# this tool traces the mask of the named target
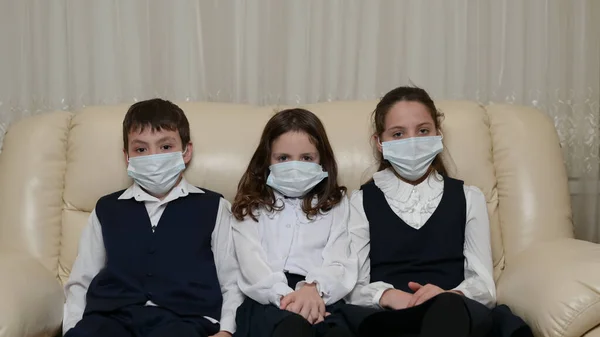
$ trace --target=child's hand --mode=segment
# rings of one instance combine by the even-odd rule
[[[312,324],[318,323],[326,317],[325,304],[323,300],[318,293],[316,288],[316,284],[306,284],[301,288],[293,292],[286,296],[281,300],[280,307],[283,310],[287,310],[300,315]]]
[[[408,307],[416,306],[421,304],[434,297],[446,291],[432,284],[421,285],[421,284],[414,282],[409,282],[409,288],[415,292],[412,297],[407,306]]]
[[[400,290],[394,289],[387,289],[383,294],[380,300],[380,306],[384,308],[396,310],[406,309],[413,296],[412,294]]]
[[[319,316],[319,318],[312,324],[317,324],[323,322],[326,317],[330,315],[329,311],[328,313],[327,311],[324,316]]]
[[[209,337],[232,337],[232,334],[226,331],[220,331],[216,334]]]

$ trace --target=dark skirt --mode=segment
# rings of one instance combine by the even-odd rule
[[[247,297],[242,304],[237,310],[236,317],[236,322],[237,328],[234,337],[271,337],[277,325],[287,318],[296,314],[286,310],[283,310],[272,304],[263,305]],[[326,307],[326,311],[332,314],[324,318],[323,322],[313,325],[317,337],[323,336],[331,329],[335,327],[342,327],[350,330],[344,317],[339,314],[335,314],[341,307],[346,305],[343,301],[339,301]],[[304,277],[292,274],[286,274],[290,286],[293,290],[296,284],[300,281],[304,280]]]
[[[441,330],[444,324],[443,320],[460,315],[460,310],[468,320],[466,330],[470,331],[464,335],[471,337],[533,337],[531,330],[523,320],[512,313],[508,307],[504,305],[490,309],[479,303],[463,296],[445,293],[444,297],[460,298],[463,305],[455,310],[448,308],[449,312],[440,312],[435,315],[429,315],[428,321],[424,319],[428,312],[442,296],[437,296],[418,306],[400,310],[387,310],[375,308],[369,308],[352,305],[344,305],[337,308],[334,312],[344,318],[355,335],[363,337],[376,336],[380,337],[391,336],[419,336],[423,325],[437,325]],[[451,332],[444,335],[453,335]]]
[[[238,309],[236,315],[236,320],[237,328],[234,337],[270,337],[278,324],[288,317],[296,314],[286,310],[282,310],[271,304],[263,305],[249,298],[248,297]],[[332,314],[326,317],[323,322],[314,325],[315,333],[316,336],[323,336],[331,329],[335,327],[345,327],[349,329],[345,320],[341,315],[332,313],[332,311],[337,311],[341,305],[345,305],[341,301],[326,307],[327,311]]]

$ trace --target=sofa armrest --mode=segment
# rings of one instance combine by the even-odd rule
[[[517,256],[510,259],[498,282],[498,303],[507,305],[530,325],[536,336],[579,337],[600,324],[600,245],[573,239],[561,239],[559,240],[536,244]]]
[[[1,253],[0,258],[0,337],[12,337],[16,336],[31,337],[54,336],[60,329],[63,313],[64,296],[62,288],[56,278],[36,260],[32,257],[21,255],[12,255]]]

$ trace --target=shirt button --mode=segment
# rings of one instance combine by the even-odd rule
[[[291,227],[291,224],[287,224],[286,227],[289,228]]]

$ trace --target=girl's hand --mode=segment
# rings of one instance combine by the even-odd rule
[[[318,293],[316,288],[316,284],[306,284],[299,289],[293,292],[283,298],[280,303],[280,308],[300,315],[312,324],[318,323],[326,317],[325,304],[323,300]]]
[[[432,284],[421,285],[421,284],[414,282],[409,282],[409,288],[415,292],[412,297],[408,303],[407,307],[417,306],[438,295],[446,291]]]
[[[326,317],[330,315],[330,314],[331,313],[327,312],[326,311],[325,316],[319,316],[319,318],[312,324],[317,324],[323,322]]]
[[[396,310],[405,309],[410,301],[413,295],[409,293],[400,290],[394,289],[387,289],[383,294],[380,300],[380,306],[384,308]]]

